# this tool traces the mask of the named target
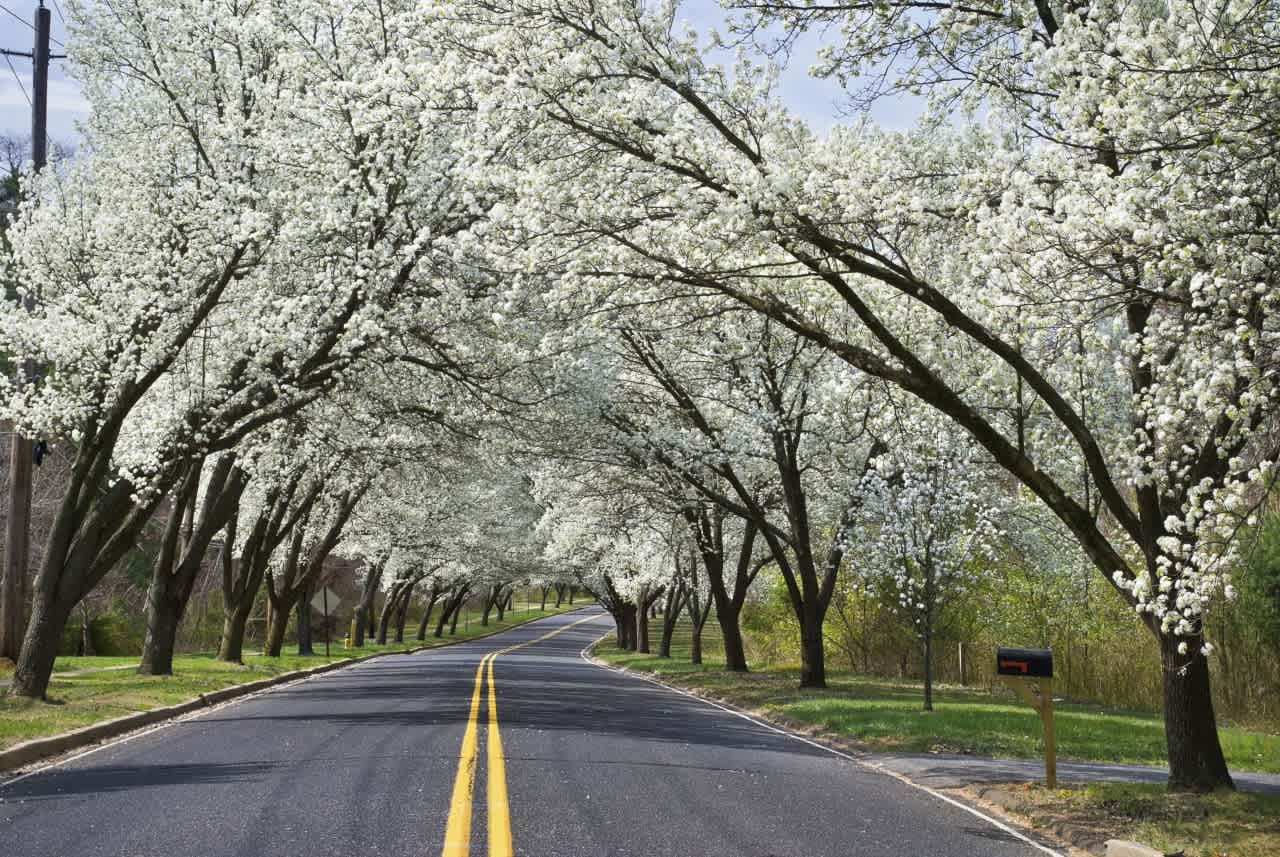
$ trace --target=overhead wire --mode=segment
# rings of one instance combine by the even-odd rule
[[[30,29],[35,30],[34,25],[14,12],[5,5],[0,4],[0,9],[15,19],[22,23]],[[65,48],[65,44],[57,39],[50,36],[50,42],[56,44],[61,47]]]
[[[6,53],[4,56],[5,61],[13,75],[15,81],[18,85],[29,105],[31,105],[31,100],[21,80],[8,55]]]

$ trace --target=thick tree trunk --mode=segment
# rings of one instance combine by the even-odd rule
[[[630,651],[636,651],[637,647],[637,633],[638,626],[637,607],[631,604],[627,604],[622,607],[623,621],[623,634],[624,642],[623,649]]]
[[[289,602],[285,601],[282,607],[277,607],[273,604],[265,649],[265,654],[270,657],[281,657],[289,618],[291,612]]]
[[[1165,734],[1170,768],[1168,786],[1171,791],[1207,792],[1219,788],[1235,788],[1220,745],[1212,701],[1208,661],[1200,652],[1204,640],[1200,637],[1178,638],[1165,635],[1161,640]],[[1186,642],[1188,654],[1178,654],[1179,642]]]
[[[133,501],[133,486],[126,478],[107,485],[113,439],[95,444],[87,441],[78,449],[71,476],[46,540],[44,560],[32,586],[31,612],[9,691],[10,695],[44,699],[63,630],[76,606],[133,546],[163,496],[173,485],[173,481],[162,480],[158,490],[141,506]],[[101,430],[109,436],[118,431],[118,424]]]
[[[496,603],[497,595],[496,590],[492,590],[489,594],[483,601],[480,623],[481,627],[488,627],[490,615]]]
[[[224,615],[224,625],[217,659],[228,662],[239,663],[243,661],[243,643],[248,619],[252,609],[252,601],[238,607]]]
[[[44,699],[61,639],[62,631],[70,617],[74,604],[51,601],[38,600],[34,605],[25,634],[22,648],[13,679],[12,690],[15,694]]]
[[[565,587],[561,584],[555,584],[555,591],[556,595],[555,606],[557,609],[561,607],[565,596]]]
[[[394,584],[392,589],[388,594],[379,616],[375,641],[379,645],[386,645],[389,631],[399,599],[400,587]]]
[[[399,643],[404,643],[405,628],[408,610],[411,604],[414,587],[413,585],[409,585],[400,600],[395,616],[395,627],[394,642]]]
[[[642,601],[636,612],[636,650],[640,653],[650,654],[649,611],[648,606],[643,602],[648,589],[642,591]]]
[[[740,608],[728,603],[722,606],[717,598],[716,607],[716,616],[723,638],[726,671],[744,673],[749,671],[740,626]]]
[[[293,516],[289,516],[290,506],[300,482],[300,476],[294,476],[283,485],[269,490],[263,507],[251,528],[238,564],[230,551],[235,544],[238,523],[236,513],[230,516],[225,529],[224,543],[227,547],[222,556],[224,628],[218,656],[221,661],[242,663],[244,639],[249,618],[265,578],[271,553],[283,542],[314,502],[319,490],[317,486],[302,498]]]
[[[694,625],[691,637],[691,650],[690,661],[692,664],[699,665],[703,663],[702,640],[702,625]]]
[[[499,591],[498,598],[496,603],[497,615],[497,621],[502,622],[504,618],[513,593],[508,593]]]
[[[805,606],[801,631],[801,665],[800,686],[808,688],[823,688],[827,687],[825,675],[825,657],[822,620],[824,616],[810,605]]]
[[[668,591],[666,602],[663,609],[663,622],[658,655],[662,658],[670,658],[673,635],[680,614],[683,608],[684,594],[682,587],[671,586]]]
[[[428,628],[432,614],[440,596],[440,592],[438,586],[433,586],[431,591],[416,633],[416,641],[425,641],[427,628]]]
[[[176,583],[170,573],[166,572],[161,576],[153,579],[147,595],[146,628],[141,659],[138,672],[144,675],[171,675],[173,671],[173,660],[178,629],[185,604],[174,590]]]
[[[312,639],[310,616],[311,611],[310,600],[312,589],[310,584],[305,584],[298,593],[296,600],[296,633],[299,656],[308,656],[314,654]]]
[[[437,624],[434,633],[435,638],[442,638],[445,626],[449,621],[451,615],[456,611],[457,607],[456,597],[454,598],[447,598],[443,607]]]
[[[193,507],[199,485],[201,466],[197,464],[191,467],[175,495],[162,538],[161,549],[154,563],[145,605],[145,633],[138,673],[146,675],[171,675],[178,626],[186,601],[178,567],[184,522],[189,531],[189,513]]]

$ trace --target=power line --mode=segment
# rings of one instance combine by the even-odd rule
[[[30,106],[31,104],[31,100],[21,80],[13,66],[9,57],[6,53],[4,56],[5,61],[12,73],[15,80],[27,101]]]
[[[6,6],[0,3],[0,9],[34,31],[34,27],[31,23],[14,12]],[[64,43],[50,36],[49,40],[53,43],[65,48]]]
[[[66,26],[66,22],[57,0],[52,0],[52,4],[60,20],[64,27]]]

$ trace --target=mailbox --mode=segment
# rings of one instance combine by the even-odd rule
[[[1038,678],[1051,678],[1053,674],[1053,658],[1051,649],[1002,648],[997,649],[997,674],[1003,676]]]

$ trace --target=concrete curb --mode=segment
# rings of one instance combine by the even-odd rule
[[[540,619],[573,613],[590,605],[531,618],[476,636],[402,650],[381,652],[332,662],[230,686],[200,694],[195,698],[169,706],[163,706],[95,723],[56,735],[29,740],[0,751],[0,773],[7,773],[42,759],[95,744],[133,731],[267,689],[387,656],[406,655],[435,650],[484,639]]]

